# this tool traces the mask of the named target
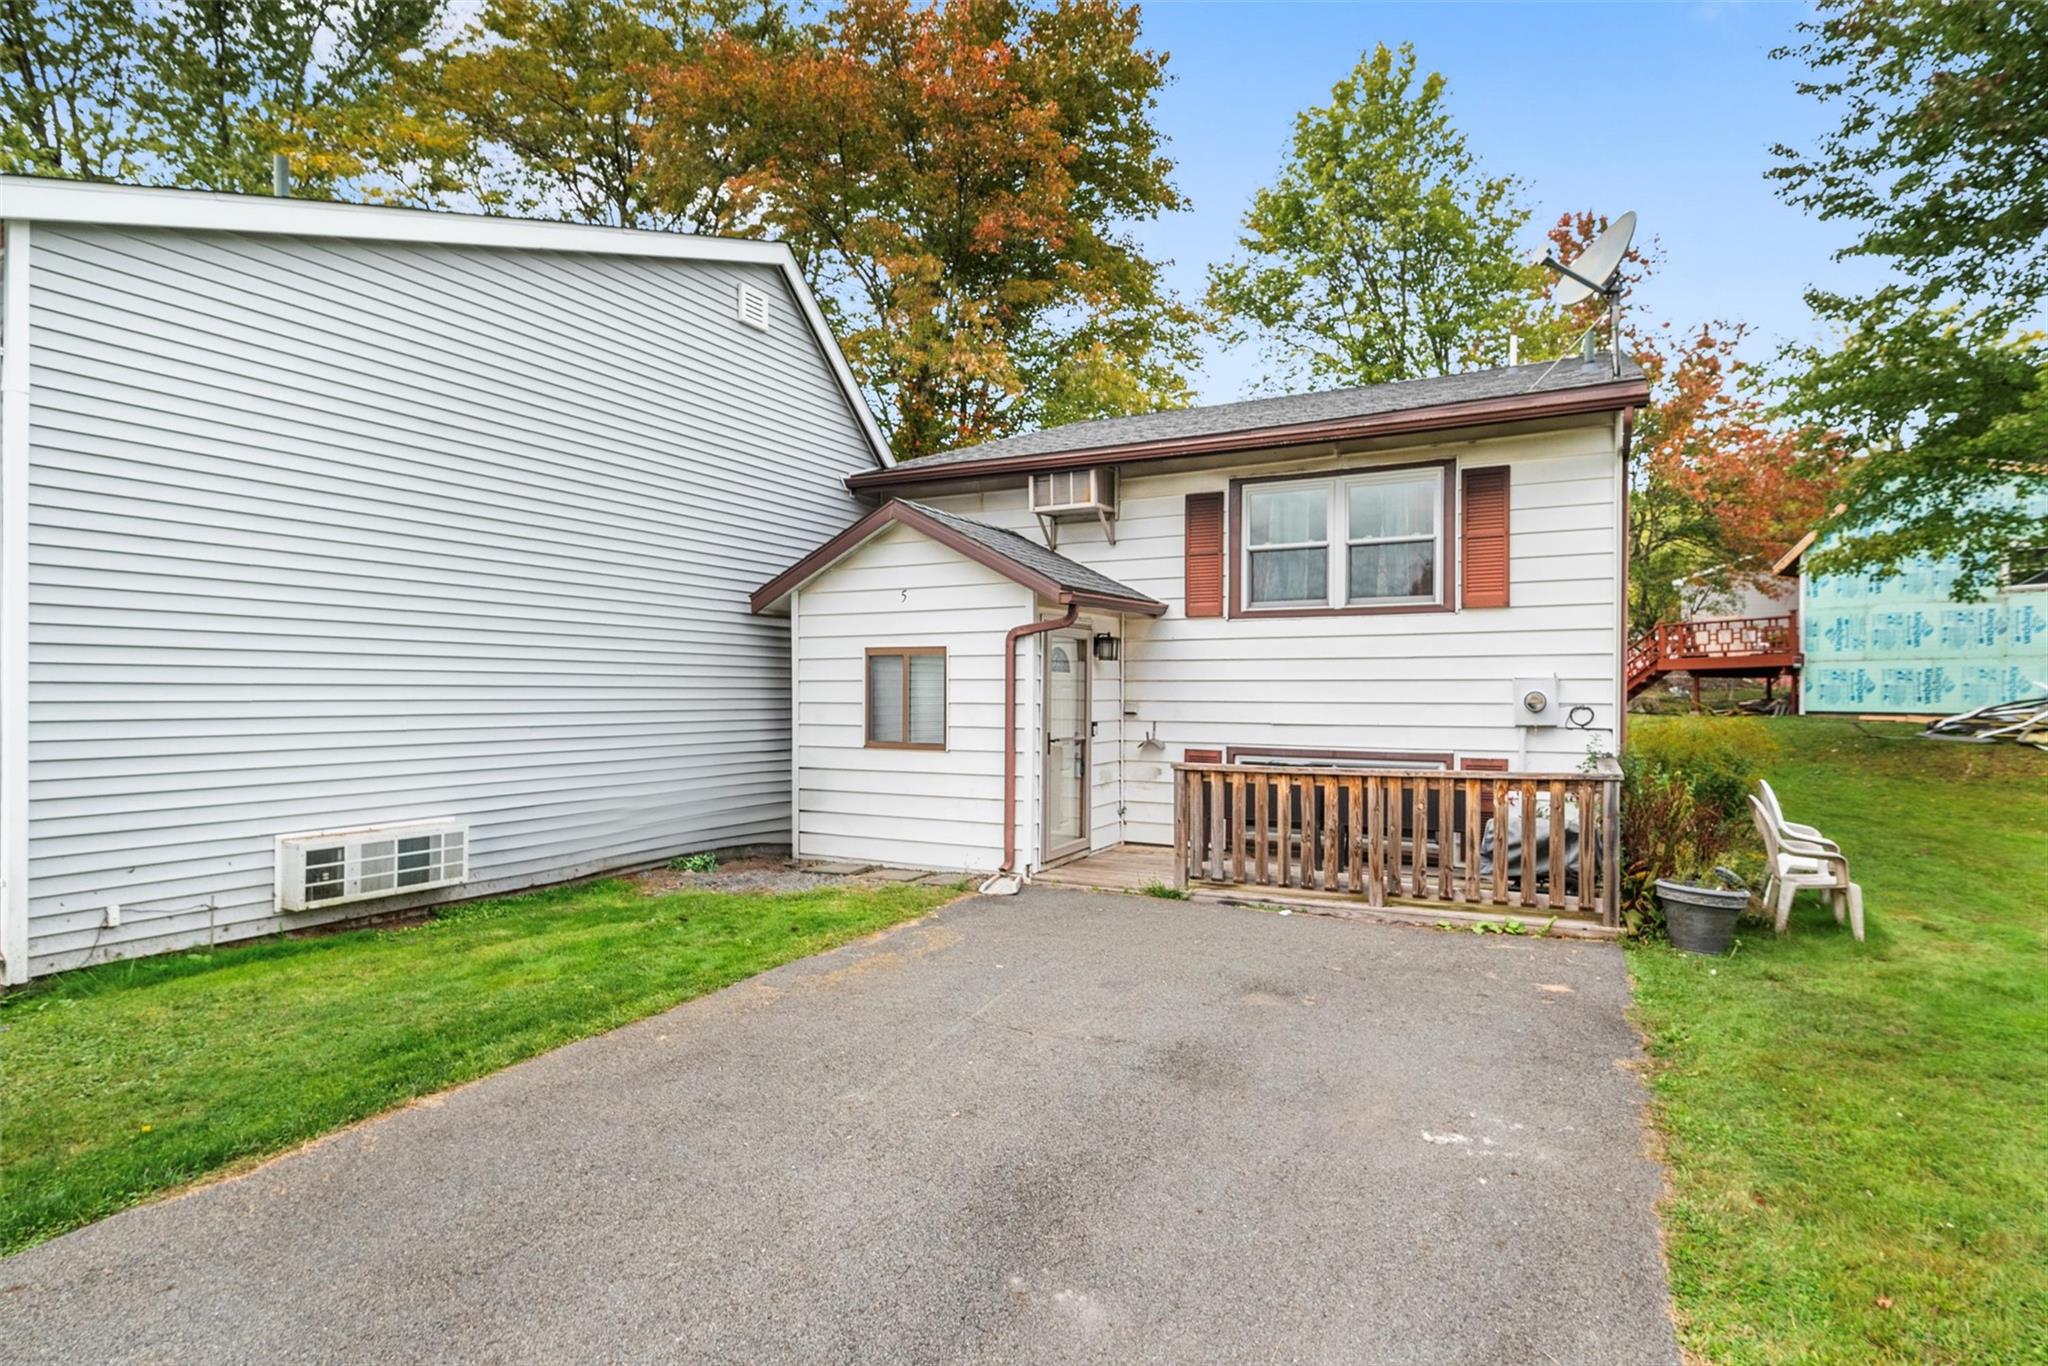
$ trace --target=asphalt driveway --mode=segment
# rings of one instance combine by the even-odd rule
[[[1659,1174],[1645,1153],[1622,954],[1608,945],[1474,936],[1079,892],[1035,890],[1015,899],[975,899],[871,941],[802,962],[360,1126],[242,1177],[127,1213],[0,1263],[0,1329],[10,1361],[1071,1361],[1676,1362],[1654,1216]]]

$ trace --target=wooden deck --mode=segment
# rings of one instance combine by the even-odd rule
[[[1034,872],[1033,881],[1039,883],[1120,892],[1140,892],[1149,886],[1172,887],[1174,879],[1174,858],[1172,848],[1164,845],[1122,844]]]
[[[1349,894],[1298,888],[1277,889],[1195,879],[1184,890],[1190,900],[1283,907],[1297,912],[1400,923],[1469,925],[1517,919],[1534,931],[1551,917],[1547,911],[1457,909],[1433,903],[1394,904],[1369,908]],[[1033,874],[1034,884],[1138,895],[1151,886],[1173,886],[1175,853],[1169,846],[1125,844],[1067,861]],[[1598,916],[1583,913],[1558,916],[1550,931],[1552,935],[1604,939],[1618,937],[1618,930],[1601,924]]]

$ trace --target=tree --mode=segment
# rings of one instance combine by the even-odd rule
[[[398,52],[421,41],[439,23],[441,0],[0,0],[0,106],[8,119],[0,134],[0,170],[253,192],[269,189],[275,153],[291,155],[295,179],[307,194],[334,195],[368,172],[373,150],[394,132],[386,97]]]
[[[1813,565],[1832,572],[1893,573],[1912,556],[1957,557],[1959,596],[1974,597],[1996,583],[2008,552],[2021,544],[2048,542],[2048,517],[2021,513],[2014,493],[2048,490],[2048,339],[2028,326],[2048,301],[2048,7],[2042,0],[1953,5],[1927,0],[1825,0],[1820,17],[1801,26],[1807,41],[1775,55],[1804,61],[1815,75],[1798,89],[1841,110],[1840,124],[1809,152],[1779,146],[1773,176],[1784,199],[1822,218],[1857,222],[1860,233],[1838,256],[1871,258],[1892,267],[1895,279],[1861,298],[1814,289],[1807,297],[1816,314],[1842,332],[1842,345],[1789,350],[1783,409],[1822,430],[1836,430],[1865,456],[1848,468],[1844,514],[1829,523],[1834,536]]]
[[[401,95],[412,114],[406,138],[392,139],[380,158],[395,177],[414,181],[420,198],[462,197],[487,210],[573,219],[616,226],[714,232],[730,226],[728,184],[746,168],[731,158],[731,140],[717,137],[670,147],[657,194],[647,143],[649,93],[655,75],[687,63],[719,31],[774,49],[790,42],[788,26],[779,6],[743,0],[486,0],[467,26],[448,42],[404,61]]]
[[[1719,593],[1762,581],[1781,553],[1825,516],[1839,484],[1837,444],[1772,418],[1759,374],[1738,358],[1749,329],[1738,323],[1712,322],[1682,333],[1667,322],[1647,326],[1624,317],[1623,347],[1643,368],[1651,389],[1651,402],[1637,414],[1629,458],[1629,617],[1639,629],[1679,616],[1681,579]],[[1582,211],[1562,215],[1547,233],[1553,252],[1568,265],[1609,228],[1606,218]],[[1662,264],[1662,251],[1654,239],[1631,247],[1621,265],[1621,280],[1634,296]],[[1554,316],[1555,340],[1560,342],[1604,321],[1605,305],[1591,299]]]
[[[1542,271],[1517,252],[1514,239],[1528,220],[1514,177],[1485,175],[1445,108],[1445,79],[1435,72],[1419,79],[1415,51],[1404,43],[1396,54],[1382,44],[1332,89],[1330,104],[1298,115],[1290,153],[1274,185],[1258,192],[1245,219],[1240,258],[1211,269],[1209,303],[1231,321],[1233,342],[1262,337],[1278,383],[1369,384],[1451,372],[1476,355],[1504,356],[1508,336],[1530,323],[1543,284]]]
[[[251,194],[269,189],[275,152],[291,155],[295,182],[310,194],[327,195],[370,170],[372,147],[400,52],[423,41],[438,22],[443,0],[180,0],[147,10],[140,27],[147,72],[134,97],[134,117],[168,182]]]
[[[902,0],[852,0],[792,49],[724,33],[655,81],[648,144],[667,205],[678,208],[701,193],[697,169],[707,147],[747,169],[728,182],[736,224],[782,237],[795,250],[899,456],[916,456],[1053,422],[1139,411],[1185,402],[1193,317],[1164,291],[1158,268],[1128,237],[1127,223],[1182,206],[1150,115],[1165,76],[1162,57],[1138,47],[1138,11],[1101,0],[1059,0],[1042,8],[1006,0],[959,0],[930,8]]]
[[[1651,381],[1651,402],[1637,414],[1630,454],[1629,551],[1629,617],[1639,628],[1676,617],[1681,607],[1677,582],[1687,579],[1720,593],[1745,583],[1760,583],[1781,553],[1825,517],[1839,487],[1840,448],[1824,438],[1775,421],[1738,351],[1748,329],[1739,324],[1711,323],[1676,338],[1668,326],[1630,336],[1630,347]]]
[[[0,173],[124,180],[139,176],[143,148],[124,112],[123,99],[137,68],[137,23],[133,0],[0,0],[0,167]]]

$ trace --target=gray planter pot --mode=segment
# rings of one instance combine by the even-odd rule
[[[1727,954],[1732,946],[1736,920],[1750,898],[1746,888],[1707,887],[1660,879],[1654,885],[1665,918],[1669,937],[1675,947],[1688,952],[1717,956]]]

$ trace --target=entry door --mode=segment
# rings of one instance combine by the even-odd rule
[[[1088,771],[1089,754],[1088,637],[1054,633],[1049,637],[1046,652],[1045,717],[1046,759],[1044,778],[1044,848],[1047,861],[1088,847]]]

